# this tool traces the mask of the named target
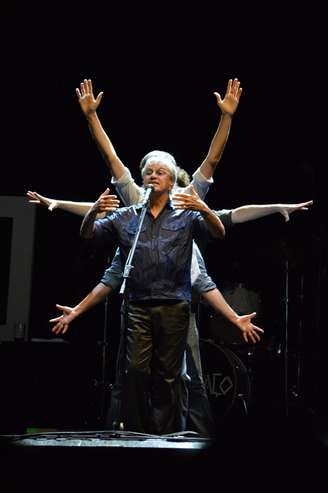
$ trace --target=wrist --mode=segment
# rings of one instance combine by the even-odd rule
[[[88,122],[91,123],[97,119],[97,115],[96,110],[94,110],[84,113],[85,116]]]
[[[73,308],[70,315],[72,320],[76,318],[80,315],[81,315],[82,311],[81,307],[78,304],[77,306]]]
[[[202,209],[199,209],[200,214],[204,217],[204,218],[210,216],[212,212],[210,208],[205,204],[204,204]]]
[[[237,313],[236,314],[233,310],[229,313],[228,317],[231,322],[235,324],[238,322],[239,317]]]
[[[223,119],[231,121],[234,113],[231,113],[223,111],[221,113],[222,120]]]
[[[58,202],[56,201],[51,201],[48,205],[48,209],[49,211],[53,211],[55,209],[59,207]]]

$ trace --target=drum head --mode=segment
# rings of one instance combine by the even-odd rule
[[[218,421],[235,411],[247,414],[247,412],[250,396],[250,382],[247,370],[241,360],[228,348],[219,346],[210,340],[200,340],[200,347],[204,380],[208,396],[214,417]]]

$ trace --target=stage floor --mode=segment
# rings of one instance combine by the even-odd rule
[[[89,431],[67,432],[58,431],[31,433],[20,435],[4,435],[0,438],[7,447],[17,448],[22,447],[84,447],[93,448],[95,447],[116,448],[166,449],[171,450],[200,451],[208,448],[213,443],[211,439],[199,437],[198,434],[193,432],[179,433],[163,436],[145,435],[140,433],[117,431]]]

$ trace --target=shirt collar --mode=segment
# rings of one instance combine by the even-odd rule
[[[167,209],[173,210],[174,208],[173,203],[170,197],[169,198],[164,208],[169,208]],[[143,206],[143,204],[141,203],[139,203],[134,205],[135,208],[138,212]]]

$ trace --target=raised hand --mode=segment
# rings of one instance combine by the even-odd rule
[[[208,207],[205,202],[201,200],[199,196],[193,187],[190,187],[191,194],[181,193],[175,193],[172,197],[172,201],[175,208],[180,209],[189,209],[197,211],[207,211]]]
[[[286,223],[290,219],[289,215],[294,212],[296,211],[303,210],[308,210],[309,207],[313,204],[313,200],[311,200],[306,202],[295,204],[279,204],[279,212],[284,216]]]
[[[84,79],[84,81],[80,83],[80,89],[76,88],[76,92],[81,109],[86,116],[90,115],[96,111],[101,101],[103,95],[103,91],[99,93],[96,98],[94,97],[92,83],[91,79]]]
[[[111,189],[107,188],[106,189],[100,196],[94,205],[94,207],[99,213],[106,212],[111,212],[115,210],[119,207],[119,200],[118,200],[116,195],[109,195],[110,190]]]
[[[251,320],[256,316],[256,312],[250,313],[252,314],[240,316],[236,319],[235,323],[239,328],[242,332],[242,335],[246,343],[247,342],[251,342],[255,343],[260,341],[260,337],[259,333],[264,333],[263,329],[260,328],[253,324],[252,324]]]
[[[221,110],[222,114],[229,114],[231,117],[237,109],[242,91],[239,80],[235,78],[236,79],[229,79],[226,92],[224,99],[223,100],[218,92],[214,92],[217,102],[217,104]]]
[[[45,197],[41,195],[34,191],[28,191],[26,195],[29,199],[29,202],[46,206],[51,211],[58,206],[56,200]]]
[[[49,320],[50,322],[56,324],[52,327],[51,331],[55,334],[57,335],[61,333],[63,334],[67,332],[68,329],[70,324],[77,316],[77,315],[73,308],[67,306],[63,306],[56,304],[56,307],[64,313],[60,316]]]

